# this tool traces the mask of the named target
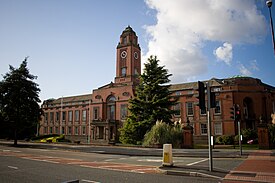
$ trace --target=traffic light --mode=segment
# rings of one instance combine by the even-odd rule
[[[211,108],[215,108],[216,106],[216,96],[215,92],[212,92],[211,90],[210,95],[210,106]]]
[[[230,118],[235,121],[235,105],[234,103],[233,107],[230,108],[230,112],[231,114]]]
[[[201,110],[205,110],[206,109],[205,100],[205,87],[203,82],[198,81],[198,91],[199,95],[195,98],[198,98],[199,100],[199,106]]]
[[[237,104],[235,107],[235,119],[236,121],[240,120],[241,116],[241,113],[239,105]]]

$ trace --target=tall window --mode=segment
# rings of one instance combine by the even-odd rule
[[[85,122],[86,122],[87,118],[87,110],[83,110],[82,113],[82,121]]]
[[[116,98],[114,96],[110,96],[107,101],[108,102],[107,105],[107,119],[111,120],[115,120],[115,104]]]
[[[126,67],[122,67],[124,68],[121,68],[121,72],[122,76],[126,76]]]
[[[80,111],[78,110],[76,110],[75,113],[75,121],[78,122],[79,122],[79,120],[80,114],[79,116]]]
[[[182,104],[178,103],[174,105],[175,114],[173,115],[177,116],[181,116],[181,105]]]
[[[75,135],[78,135],[78,131],[79,129],[76,125],[75,130]]]
[[[121,104],[121,109],[120,107],[121,112],[120,110],[121,118],[121,119],[125,119],[127,117],[128,113],[128,105],[126,104]]]
[[[72,122],[73,118],[72,113],[73,115],[72,111],[69,111],[68,114],[68,121],[71,122]]]
[[[194,114],[193,103],[191,102],[187,102],[186,105],[187,115],[189,116],[193,116]]]
[[[68,133],[70,136],[72,132],[72,128],[70,127],[68,127]]]
[[[56,115],[55,115],[57,123],[59,120],[59,115],[60,117],[59,112],[56,112]]]
[[[43,114],[45,115],[44,122],[47,123],[48,123],[48,113]]]
[[[50,112],[50,122],[52,123],[54,120],[54,112]]]
[[[85,135],[86,133],[86,127],[84,126],[82,126],[82,135]]]
[[[94,120],[98,120],[99,116],[99,107],[93,107],[93,118]]]
[[[216,101],[215,114],[220,114],[221,112],[220,101]]]
[[[59,133],[58,128],[59,127],[55,127],[55,133],[58,134]]]
[[[62,114],[62,121],[66,121],[66,111],[63,111]]]
[[[214,129],[215,135],[222,135],[222,124],[220,123],[214,123]]]
[[[205,123],[201,123],[200,125],[201,135],[207,135],[207,124]]]

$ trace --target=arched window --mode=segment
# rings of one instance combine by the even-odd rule
[[[116,98],[113,96],[109,96],[107,100],[107,119],[110,120],[115,120],[115,104]]]

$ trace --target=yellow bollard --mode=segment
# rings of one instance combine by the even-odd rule
[[[172,144],[163,144],[163,161],[162,165],[165,166],[173,166],[173,162],[172,151]]]

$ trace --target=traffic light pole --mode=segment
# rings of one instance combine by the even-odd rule
[[[212,129],[211,124],[210,112],[211,108],[211,101],[210,86],[208,82],[206,83],[207,91],[207,111],[208,127],[208,138],[209,154],[209,170],[210,172],[213,171],[213,167],[212,152],[211,136],[212,132],[211,127]]]
[[[239,141],[240,155],[241,157],[242,155],[242,138],[241,140],[242,136],[241,138],[241,133],[240,120],[238,120],[237,124],[238,122],[238,131]]]

